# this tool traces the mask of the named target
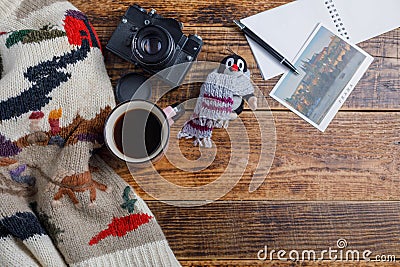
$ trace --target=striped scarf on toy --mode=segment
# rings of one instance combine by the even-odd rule
[[[194,138],[194,145],[204,146],[210,148],[212,144],[211,140],[213,128],[218,128],[227,127],[232,110],[233,102],[233,95],[239,91],[243,91],[243,87],[249,88],[250,80],[247,78],[241,79],[236,76],[221,73],[211,72],[207,77],[200,90],[200,94],[193,114],[189,120],[184,125],[182,129],[178,134],[178,138]]]

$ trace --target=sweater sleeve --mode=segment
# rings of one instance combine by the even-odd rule
[[[71,9],[76,9],[72,4],[66,1],[54,0],[0,0],[0,17],[5,19],[0,20],[0,27],[2,31],[6,32],[30,29],[38,30],[47,24],[57,26],[61,29],[63,17],[63,11]],[[36,11],[46,15],[33,15]]]
[[[61,150],[52,160],[42,156],[43,172],[59,183],[63,174],[67,173],[71,175],[88,171],[88,159],[93,148],[102,144],[102,132],[105,119],[115,104],[111,84],[104,65],[100,42],[94,29],[85,14],[78,10],[68,2],[51,0],[42,1],[24,0],[0,0],[0,13],[8,18],[0,23],[0,67],[1,75],[0,86],[5,89],[0,92],[0,113],[1,117],[0,132],[5,134],[4,138],[20,150],[33,145],[47,146],[45,145],[57,146]],[[37,165],[38,158],[22,156],[33,165]]]
[[[65,266],[64,261],[69,266],[179,266],[154,216],[141,198],[134,193],[132,188],[96,155],[92,156],[93,149],[101,144],[104,121],[115,104],[111,83],[106,71],[99,40],[87,17],[68,2],[56,0],[0,0],[0,74],[0,238],[0,247],[6,246],[12,249],[21,239],[29,250],[25,254],[20,251],[0,253],[0,265],[8,266],[12,262],[21,262],[25,266],[32,262],[45,266]]]

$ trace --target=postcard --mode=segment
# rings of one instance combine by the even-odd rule
[[[358,47],[349,43],[329,30],[320,23],[311,35],[294,60],[295,67],[299,70],[300,74],[296,75],[292,72],[287,72],[278,82],[269,95],[305,120],[321,131],[324,132],[342,105],[366,71],[374,58]]]

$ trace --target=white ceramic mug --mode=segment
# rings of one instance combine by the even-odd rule
[[[104,131],[104,137],[106,145],[112,153],[120,159],[127,162],[140,165],[157,161],[163,156],[168,147],[168,143],[170,132],[170,127],[173,123],[172,117],[176,115],[175,109],[170,106],[164,109],[162,109],[149,101],[136,99],[124,102],[115,107],[106,120]],[[151,152],[148,151],[148,146],[151,146]],[[140,152],[133,152],[138,149]],[[117,134],[121,132],[121,137]]]

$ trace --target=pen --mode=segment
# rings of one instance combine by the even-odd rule
[[[283,56],[277,51],[264,41],[248,28],[243,24],[240,21],[234,20],[233,21],[246,35],[252,39],[263,48],[283,65],[290,69],[292,71],[298,76],[299,72],[294,65],[293,65]]]

